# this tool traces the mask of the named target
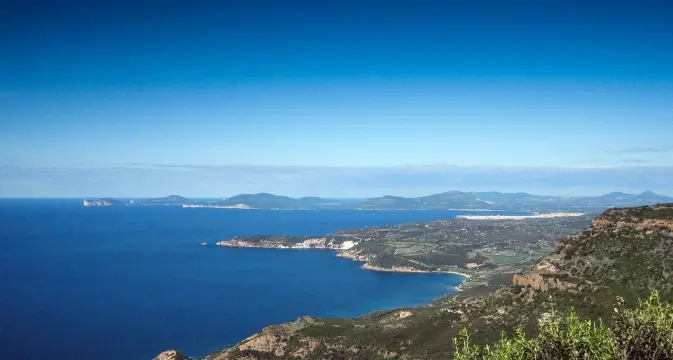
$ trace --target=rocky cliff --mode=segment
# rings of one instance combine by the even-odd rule
[[[671,261],[673,257],[673,245],[671,238],[673,231],[673,209],[670,204],[626,209],[610,209],[594,219],[590,227],[580,234],[572,235],[558,241],[554,252],[543,258],[520,274],[514,276],[513,283],[542,291],[554,289],[562,291],[596,291],[604,287],[624,287],[644,289],[648,287],[670,290],[667,282],[673,272]]]
[[[113,206],[120,205],[122,204],[118,201],[113,199],[105,198],[99,198],[101,199],[91,200],[83,200],[83,206],[87,207],[98,206]]]
[[[176,350],[167,350],[157,355],[154,359],[155,360],[191,360],[193,359],[183,354]]]

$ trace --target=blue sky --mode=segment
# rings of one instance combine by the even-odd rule
[[[353,2],[277,1],[181,2],[176,1],[20,2],[4,4],[0,16],[0,196],[150,196],[178,193],[190,196],[220,196],[263,191],[293,195],[349,196],[416,195],[448,190],[500,190],[572,195],[651,190],[673,195],[673,80],[673,6],[669,2],[489,1],[364,1]]]

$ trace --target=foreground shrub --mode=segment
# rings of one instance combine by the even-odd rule
[[[647,300],[640,303],[639,307],[634,310],[624,308],[622,299],[618,299],[618,305],[613,316],[613,340],[615,344],[615,359],[673,359],[673,304],[661,304],[659,294],[655,292]]]
[[[661,303],[658,292],[654,292],[635,309],[626,309],[623,299],[618,299],[610,328],[599,321],[581,320],[573,311],[566,317],[555,311],[544,314],[540,320],[539,335],[534,338],[527,338],[522,330],[518,329],[514,338],[502,336],[500,341],[492,346],[480,346],[471,344],[469,332],[464,328],[454,340],[454,359],[459,360],[530,360],[573,359],[620,360],[651,359],[656,360],[673,359],[673,305]]]

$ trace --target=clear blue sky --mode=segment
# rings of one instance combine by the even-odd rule
[[[147,196],[177,193],[194,196],[224,196],[244,192],[267,191],[292,195],[361,196],[389,194],[415,195],[451,189],[519,191],[583,195],[615,190],[635,191],[652,190],[673,194],[670,176],[673,172],[673,3],[638,1],[240,1],[213,2],[162,1],[26,1],[0,4],[0,196]]]

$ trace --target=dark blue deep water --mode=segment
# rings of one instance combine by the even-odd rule
[[[335,257],[333,252],[324,250],[233,249],[216,247],[212,243],[235,235],[270,234],[321,235],[344,228],[389,224],[454,217],[457,211],[280,211],[205,209],[185,209],[177,207],[127,207],[83,208],[79,200],[0,200],[0,347],[5,358],[26,359],[58,358],[67,359],[149,359],[162,350],[175,347],[191,355],[200,356],[238,341],[271,324],[288,321],[307,314],[318,316],[356,316],[380,309],[423,304],[454,289],[462,279],[454,275],[380,273],[361,270],[358,263]],[[198,246],[205,240],[210,246]]]

